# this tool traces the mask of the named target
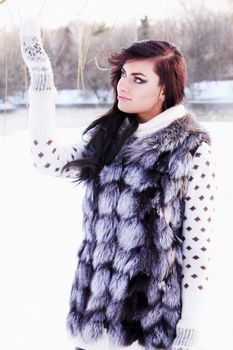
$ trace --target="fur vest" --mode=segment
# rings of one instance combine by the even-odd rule
[[[184,203],[192,166],[192,157],[201,142],[210,142],[209,136],[189,113],[162,129],[138,140],[134,135],[128,139],[112,162],[102,168],[97,179],[86,183],[86,192],[83,202],[83,225],[85,236],[78,253],[79,259],[70,299],[70,309],[67,319],[67,325],[73,335],[80,334],[86,342],[99,338],[105,329],[112,342],[125,347],[136,341],[147,349],[167,349],[171,346],[176,335],[176,324],[181,317],[182,303],[181,297],[182,261],[182,226],[184,219]]]

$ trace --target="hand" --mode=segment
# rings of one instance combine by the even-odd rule
[[[21,48],[22,55],[25,62],[29,69],[31,68],[40,67],[44,70],[52,68],[51,67],[50,61],[43,47],[40,30],[38,25],[37,25],[35,20],[28,18],[22,25],[20,30]]]
[[[30,19],[25,20],[20,29],[20,33],[21,49],[23,59],[27,67],[28,67],[31,78],[31,88],[34,90],[44,91],[45,90],[50,90],[54,87],[53,80],[53,74],[50,60],[48,56],[43,47],[40,30],[39,26],[36,23],[36,21],[30,18]]]

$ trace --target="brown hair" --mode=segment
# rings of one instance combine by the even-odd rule
[[[164,87],[165,100],[162,107],[162,111],[181,102],[185,97],[184,91],[186,79],[186,70],[185,61],[183,56],[178,48],[169,42],[165,41],[143,40],[144,41],[134,42],[129,48],[123,48],[118,52],[111,52],[108,59],[111,65],[113,66],[111,72],[111,82],[115,92],[115,99],[116,97],[116,87],[121,75],[121,69],[126,61],[134,59],[152,59],[154,62],[154,71],[159,77],[160,81],[160,85]]]
[[[152,59],[154,62],[154,70],[160,79],[160,85],[163,86],[165,98],[161,110],[165,110],[181,102],[184,98],[185,76],[185,63],[184,58],[179,49],[172,44],[166,41],[145,40],[137,42],[133,42],[131,46],[127,48],[123,48],[118,52],[111,52],[108,58],[109,62],[112,66],[111,73],[111,82],[114,92],[115,98],[111,109],[104,115],[93,122],[85,129],[84,134],[93,129],[92,137],[86,147],[86,156],[68,163],[63,169],[63,171],[70,166],[77,167],[80,169],[77,181],[90,180],[97,176],[102,167],[108,164],[112,161],[128,138],[134,133],[138,126],[138,122],[134,115],[123,112],[118,109],[117,90],[117,84],[121,76],[121,69],[125,62],[129,60],[142,59]]]

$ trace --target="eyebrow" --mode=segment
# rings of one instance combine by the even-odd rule
[[[147,77],[142,73],[138,72],[134,72],[130,74],[133,76],[137,75],[141,75],[145,77]],[[125,72],[126,72],[124,68],[122,66],[121,70]]]

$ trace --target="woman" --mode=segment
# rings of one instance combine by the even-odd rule
[[[111,78],[115,100],[109,112],[92,123],[86,130],[81,144],[62,147],[57,144],[54,134],[55,114],[53,73],[49,59],[42,46],[40,34],[33,21],[26,21],[21,30],[22,54],[31,76],[29,114],[32,151],[35,166],[45,173],[71,178],[85,182],[86,190],[83,206],[83,226],[85,237],[79,250],[78,266],[72,288],[67,324],[79,347],[89,350],[123,349],[126,345],[131,349],[170,349],[174,350],[201,349],[200,334],[200,317],[208,279],[209,245],[212,228],[214,189],[214,175],[211,154],[210,137],[183,105],[185,81],[185,64],[183,56],[175,46],[165,41],[143,41],[133,43],[130,47],[111,54],[108,61],[112,64]]]

